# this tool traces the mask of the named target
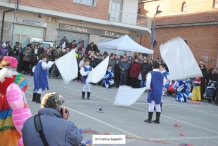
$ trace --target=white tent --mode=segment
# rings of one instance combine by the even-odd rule
[[[136,52],[149,54],[153,54],[153,50],[151,50],[142,46],[138,44],[134,41],[127,35],[126,35],[122,37],[108,42],[103,43],[99,43],[98,46],[100,48],[113,49],[127,51]]]

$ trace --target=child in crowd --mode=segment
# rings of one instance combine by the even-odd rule
[[[201,79],[202,78],[198,77],[194,80],[193,84],[193,88],[192,93],[193,94],[192,98],[189,98],[192,100],[197,101],[195,100],[201,101],[201,86],[200,88],[201,83]]]
[[[48,85],[47,74],[47,70],[52,66],[54,62],[48,61],[50,62],[46,63],[47,61],[47,55],[46,53],[42,53],[39,57],[40,61],[37,64],[33,70],[34,74],[34,83],[33,96],[32,101],[37,103],[41,103],[40,98],[41,100],[41,92],[47,88],[48,89],[49,89]]]
[[[87,98],[89,101],[90,97],[90,93],[91,93],[90,87],[90,83],[86,83],[86,80],[88,76],[89,72],[91,72],[93,68],[90,66],[89,67],[90,61],[87,57],[84,62],[84,66],[81,68],[80,72],[82,76],[82,81],[83,85],[82,92],[82,99],[85,99],[85,93],[87,90]]]
[[[173,88],[176,90],[176,97],[175,97],[177,101],[182,102],[186,102],[186,99],[192,97],[192,93],[189,92],[191,91],[190,80],[188,79],[184,79],[182,80],[177,80],[175,83]]]
[[[110,86],[114,84],[114,79],[113,81],[114,73],[112,69],[112,66],[110,65],[108,65],[108,70],[107,68],[106,73],[103,79],[102,78],[103,86],[103,87],[108,88],[112,87]]]

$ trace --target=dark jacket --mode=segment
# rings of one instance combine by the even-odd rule
[[[19,61],[21,52],[20,52],[18,48],[18,50],[14,49],[12,53],[12,56],[16,58],[19,63]]]
[[[147,63],[142,63],[141,66],[141,70],[142,80],[145,80],[146,78],[146,76],[150,70],[150,65]]]
[[[38,56],[41,56],[39,55],[45,52],[45,51],[46,50],[42,47],[43,48],[38,48]]]
[[[27,47],[26,49],[23,53],[24,57],[23,56],[23,61],[25,61],[30,62],[31,60],[31,56],[32,56],[30,47],[29,50]]]
[[[120,73],[123,74],[127,74],[129,70],[130,66],[130,64],[126,62],[121,62],[119,67],[120,69]],[[124,67],[124,71],[122,70]]]
[[[112,70],[114,70],[114,67],[116,63],[116,60],[114,59],[109,59],[109,63],[107,64],[112,66]]]
[[[141,71],[141,65],[138,61],[138,63],[134,62],[133,64],[132,62],[129,72],[130,72],[129,77],[136,78],[138,78],[138,76]]]
[[[83,136],[79,133],[78,129],[73,123],[62,118],[60,112],[54,109],[50,108],[43,108],[38,111],[38,113],[40,116],[44,134],[49,145],[50,146],[78,146],[81,142],[83,138]],[[23,141],[25,146],[43,146],[43,143],[40,137],[39,138],[39,133],[36,131],[34,123],[34,117],[30,117],[30,118],[26,120],[24,124],[22,129],[22,133]]]
[[[93,60],[90,59],[90,67],[91,65],[94,69],[95,67],[95,59]]]
[[[96,58],[94,63],[95,65],[95,67],[99,64],[101,63],[102,59],[100,59]]]

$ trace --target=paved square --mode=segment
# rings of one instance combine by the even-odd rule
[[[180,103],[175,101],[173,97],[164,96],[163,111],[160,118],[160,124],[154,124],[145,123],[143,119],[147,119],[147,114],[148,104],[146,101],[147,93],[145,92],[136,103],[131,106],[127,107],[113,106],[113,102],[118,88],[106,89],[99,86],[91,86],[91,101],[81,99],[81,94],[82,84],[74,81],[67,85],[63,83],[63,81],[59,79],[49,79],[49,84],[50,90],[43,91],[42,96],[46,93],[51,92],[57,92],[65,97],[65,101],[64,106],[68,107],[70,111],[70,116],[69,120],[75,123],[78,128],[91,128],[103,134],[106,132],[114,133],[122,135],[134,136],[143,140],[127,139],[126,145],[131,146],[158,146],[163,145],[170,146],[182,144],[189,144],[193,146],[213,146],[218,145],[218,107],[208,103],[193,104],[188,101],[188,103]],[[26,95],[27,100],[33,115],[35,115],[39,109],[40,105],[32,102],[33,77],[25,76],[28,81],[28,88]],[[84,134],[84,140],[92,139],[92,134]],[[97,112],[100,107],[105,112],[101,113]],[[155,119],[155,113],[152,118]]]

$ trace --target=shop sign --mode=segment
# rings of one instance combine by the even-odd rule
[[[18,18],[20,17],[16,18],[16,22],[19,23],[27,24],[30,25],[34,25],[38,26],[47,27],[47,23],[42,21],[28,19],[24,18]]]
[[[92,34],[101,36],[108,37],[118,38],[123,36],[124,35],[126,34],[122,33],[116,32],[105,30],[95,29],[93,28],[85,27],[73,25],[65,24],[60,23],[59,25],[59,29],[62,30],[67,30],[77,32]]]

